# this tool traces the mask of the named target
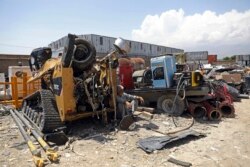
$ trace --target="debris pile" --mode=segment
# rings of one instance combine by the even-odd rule
[[[193,99],[192,98],[188,98],[188,111],[193,117],[197,118],[201,118],[206,117],[210,120],[212,120],[216,121],[220,120],[222,116],[225,117],[234,117],[235,115],[235,111],[234,107],[233,102],[238,99],[239,94],[238,90],[232,87],[221,81],[214,81],[209,83],[210,89],[211,89],[209,94],[197,101],[197,98]]]
[[[248,79],[250,74],[250,68],[237,65],[223,65],[225,66],[219,65],[221,66],[210,66],[212,67],[205,69],[208,71],[206,75],[208,79],[211,79],[217,81],[222,81],[230,86],[234,87],[235,88],[239,91],[240,94],[249,94],[249,83]]]

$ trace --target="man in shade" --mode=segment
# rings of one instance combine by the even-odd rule
[[[123,118],[124,116],[132,114],[138,105],[138,100],[140,103],[140,104],[144,103],[144,99],[142,97],[138,96],[131,95],[126,93],[124,93],[124,87],[122,85],[118,85],[117,88],[117,102],[118,118]]]

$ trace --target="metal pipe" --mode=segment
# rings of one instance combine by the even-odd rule
[[[207,111],[207,115],[209,119],[210,120],[214,121],[218,121],[221,120],[222,114],[220,111],[221,110],[219,110],[207,102],[203,102],[203,104]]]
[[[17,110],[13,110],[14,112],[22,122],[28,129],[40,144],[43,148],[44,149],[47,156],[51,161],[57,161],[59,156],[58,155],[56,151],[49,147],[49,146],[36,131],[27,121],[27,120],[24,119]]]
[[[249,99],[249,95],[247,94],[239,94],[238,97],[239,98]]]
[[[27,134],[27,133],[24,128],[22,124],[15,114],[11,108],[10,111],[10,112],[14,120],[20,131],[28,146],[32,154],[33,160],[36,166],[40,167],[44,166],[44,160],[45,159],[41,158],[41,154],[40,152],[35,146],[32,142],[30,138]]]
[[[214,109],[208,112],[208,116],[209,120],[216,121],[222,120],[221,119],[222,115],[220,111],[216,109]]]
[[[116,125],[117,121],[117,115],[116,100],[116,95],[117,91],[116,90],[117,88],[115,84],[113,84],[117,82],[114,82],[113,74],[112,65],[111,55],[114,54],[115,52],[113,53],[113,51],[109,58],[109,73],[110,81],[112,92],[112,97],[114,112],[114,121]]]
[[[188,110],[191,114],[192,116],[196,118],[200,118],[204,117],[207,113],[207,110],[206,109],[202,104],[198,103],[193,103],[189,102],[188,105]]]
[[[40,136],[43,136],[42,132],[39,131],[39,127],[27,116],[29,115],[25,115],[30,112],[28,111],[27,111],[27,112],[22,115],[26,118],[25,119],[29,121],[29,123],[31,123],[34,128],[35,126],[35,129],[37,129]],[[28,110],[29,110],[29,108],[25,109]]]
[[[235,110],[233,104],[226,100],[222,102],[221,102],[219,106],[219,108],[223,116],[228,117],[234,117],[235,115]]]

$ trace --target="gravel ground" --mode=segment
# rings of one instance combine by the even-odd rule
[[[206,137],[196,139],[192,138],[183,140],[179,142],[169,145],[166,149],[155,151],[149,155],[141,149],[136,144],[139,139],[152,136],[162,136],[162,135],[146,128],[148,126],[158,126],[158,130],[164,132],[168,132],[176,129],[170,117],[162,114],[155,114],[153,119],[149,122],[139,118],[136,124],[136,128],[132,131],[108,131],[109,127],[104,128],[96,121],[85,120],[79,121],[72,125],[73,129],[69,133],[70,142],[65,145],[58,148],[58,151],[61,156],[59,163],[52,163],[48,162],[47,166],[78,167],[93,166],[136,167],[177,166],[167,161],[170,156],[180,160],[192,163],[192,166],[234,166],[249,166],[250,162],[250,146],[249,142],[250,136],[250,114],[249,110],[250,106],[250,99],[243,99],[242,102],[235,102],[236,118],[224,118],[219,122],[202,121],[196,122],[191,129],[204,133]],[[0,167],[17,166],[33,167],[32,157],[19,131],[10,115],[4,115],[0,117]],[[187,117],[181,117],[177,118],[178,129],[188,126],[192,120]]]

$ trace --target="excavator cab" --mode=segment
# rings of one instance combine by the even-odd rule
[[[31,72],[32,71],[36,71],[40,69],[44,64],[47,60],[51,58],[52,54],[51,48],[47,47],[42,47],[40,48],[34,49],[31,53],[29,60],[29,64]]]

